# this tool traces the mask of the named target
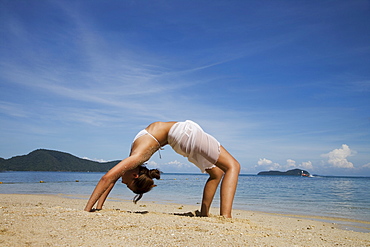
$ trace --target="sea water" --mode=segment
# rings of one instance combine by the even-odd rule
[[[322,176],[311,177],[281,176],[240,175],[233,208],[236,209],[298,215],[343,218],[370,222],[370,177],[344,177]],[[68,195],[80,198],[88,198],[99,180],[105,173],[81,172],[0,172],[0,194],[8,193],[27,194],[57,194]],[[158,186],[152,189],[151,193],[146,193],[142,200],[164,203],[172,203],[200,205],[204,185],[209,176],[205,174],[184,174],[166,173],[161,175],[161,180],[155,181]],[[119,180],[109,196],[113,198],[131,200],[135,195],[124,185]],[[217,192],[212,207],[219,207],[219,192]]]

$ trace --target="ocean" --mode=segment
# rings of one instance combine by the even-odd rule
[[[338,223],[348,220],[353,223],[346,223],[346,225],[352,224],[365,227],[370,229],[370,177],[344,177],[324,176],[308,177],[240,175],[237,191],[234,202],[234,209],[257,211],[272,213],[307,216],[307,218],[324,217],[331,222]],[[66,195],[87,200],[99,180],[105,173],[83,172],[26,172],[14,171],[14,172],[0,172],[0,194],[47,194]],[[160,203],[172,203],[196,205],[201,203],[203,187],[209,175],[203,174],[192,174],[166,173],[161,175],[161,180],[154,181],[158,186],[153,188],[151,192],[144,194],[143,201],[154,201]],[[119,180],[109,196],[113,198],[130,200],[136,195],[124,186]],[[217,192],[212,207],[219,207],[219,192]]]

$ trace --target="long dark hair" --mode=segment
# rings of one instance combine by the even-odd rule
[[[161,172],[157,169],[153,169],[149,170],[149,169],[142,165],[141,166],[140,164],[139,169],[138,177],[134,179],[134,183],[135,189],[132,191],[137,194],[134,198],[133,201],[135,204],[142,198],[143,194],[149,191],[154,187],[155,187],[154,183],[153,178],[158,179],[160,179],[160,176]]]

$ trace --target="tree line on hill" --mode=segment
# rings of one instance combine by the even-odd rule
[[[106,172],[109,170],[119,162],[119,160],[115,161],[105,162],[100,162],[79,158],[70,154],[63,152],[51,150],[42,149],[38,149],[33,151],[26,155],[16,156],[8,159],[0,158],[0,171],[61,171],[84,172]]]

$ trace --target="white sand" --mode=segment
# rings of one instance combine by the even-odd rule
[[[129,201],[107,201],[104,210],[97,212],[89,213],[82,210],[88,200],[72,199],[67,197],[44,195],[28,195],[0,194],[0,246],[370,246],[370,233],[356,232],[339,229],[334,224],[294,217],[290,217],[246,211],[233,210],[234,219],[227,219],[217,216],[213,216],[206,218],[182,216],[192,212],[199,208],[194,206],[169,204],[165,205],[152,202],[140,202],[136,205]],[[210,212],[217,215],[217,208]]]

